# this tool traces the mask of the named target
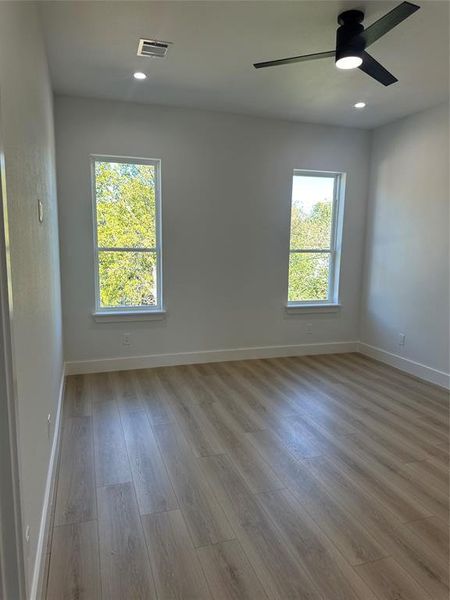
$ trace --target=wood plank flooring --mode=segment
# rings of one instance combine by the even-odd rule
[[[67,377],[60,462],[46,596],[52,600],[449,600],[449,538],[448,534],[449,466],[449,393],[359,354],[346,354],[216,363]]]

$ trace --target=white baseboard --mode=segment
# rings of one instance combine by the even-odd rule
[[[359,352],[373,358],[399,369],[407,373],[450,390],[450,374],[433,368],[404,357],[367,344],[360,341],[358,345]]]
[[[201,363],[277,357],[354,352],[358,351],[362,353],[417,377],[448,389],[450,388],[450,374],[362,342],[354,341],[333,342],[278,346],[268,346],[199,351],[165,354],[158,354],[79,361],[69,361],[65,363],[65,375],[71,375],[145,368]]]
[[[49,521],[51,512],[52,488],[53,483],[56,476],[56,468],[58,461],[59,437],[60,439],[65,378],[65,370],[63,370],[60,386],[55,419],[55,424],[47,475],[41,519],[32,581],[31,584],[29,600],[40,600],[43,585],[43,581],[46,553],[46,545]]]
[[[66,362],[66,374],[68,375],[156,367],[200,363],[278,357],[285,356],[295,356],[352,352],[357,351],[358,341],[349,341],[347,342],[316,343],[296,345],[252,347],[216,350],[139,356],[89,360],[85,361],[72,361]]]

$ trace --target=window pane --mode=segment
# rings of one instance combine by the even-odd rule
[[[156,267],[156,253],[150,252],[121,252],[99,251],[99,281],[100,303],[101,307],[140,306],[157,306]]]
[[[289,279],[288,302],[316,301],[326,301],[328,298],[328,283],[330,263],[330,254],[326,253],[291,253],[289,265]]]
[[[321,177],[294,175],[293,182],[291,217],[291,230],[290,249],[327,249],[331,247],[332,215],[335,177]]]
[[[95,181],[98,247],[136,247],[151,248],[156,246],[155,189],[155,166],[125,163],[103,162],[95,161]]]

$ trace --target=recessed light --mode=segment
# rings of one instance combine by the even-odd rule
[[[148,77],[147,76],[145,73],[141,72],[135,72],[133,75],[134,78],[138,80],[144,80]]]
[[[366,103],[364,102],[358,102],[354,104],[354,108],[358,109],[362,109],[366,107]]]
[[[345,70],[354,69],[360,66],[363,62],[360,56],[346,56],[339,58],[336,62],[336,67]]]

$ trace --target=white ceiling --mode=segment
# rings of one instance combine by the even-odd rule
[[[358,70],[345,72],[337,70],[332,59],[259,70],[253,69],[252,62],[334,49],[338,12],[351,8],[362,8],[366,15],[366,26],[397,5],[399,1],[376,0],[363,2],[342,0],[312,1],[144,1],[68,1],[40,2],[52,78],[56,93],[63,94],[192,107],[276,117],[311,122],[327,123],[371,128],[446,100],[449,92],[449,4],[445,1],[416,0],[422,8],[370,47],[369,52],[400,80],[387,89]],[[140,36],[173,42],[165,59],[138,57],[136,53]],[[134,81],[131,73],[140,69],[150,76],[143,82]],[[351,107],[360,99],[367,103],[367,109],[357,111]]]

